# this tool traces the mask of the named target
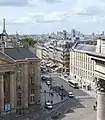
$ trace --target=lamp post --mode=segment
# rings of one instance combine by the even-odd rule
[[[46,90],[44,90],[45,98],[45,105],[46,103]]]

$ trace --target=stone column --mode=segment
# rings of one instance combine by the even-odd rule
[[[12,109],[16,108],[16,82],[15,73],[16,72],[12,71],[10,73],[10,99],[11,107]]]
[[[0,73],[0,110],[3,111],[4,109],[4,84],[3,73]]]
[[[97,120],[105,120],[105,92],[99,92],[98,90],[97,95],[98,95],[97,98],[97,104],[98,102],[97,107]]]
[[[105,120],[105,80],[101,79],[98,79],[97,86],[98,89],[97,94],[97,120]]]
[[[40,91],[41,93],[41,80],[40,82],[41,78],[41,73],[40,64],[39,60],[36,64],[35,69],[36,67],[36,85],[38,86],[36,90],[36,93],[37,91],[35,98],[36,96],[36,102],[40,102],[38,101],[42,98],[40,98],[41,96]]]
[[[29,80],[28,76],[29,78],[28,69],[28,63],[25,63],[24,68],[24,96],[23,94],[24,100],[24,107],[27,108],[28,108],[28,78]]]

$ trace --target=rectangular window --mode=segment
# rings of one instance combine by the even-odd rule
[[[34,80],[32,76],[31,78],[31,85],[35,84],[34,83]]]
[[[30,99],[31,102],[33,102],[33,96],[31,96]]]
[[[36,96],[32,95],[30,97],[30,102],[31,104],[35,103],[35,97]]]
[[[35,90],[33,89],[31,89],[31,94],[35,94]]]

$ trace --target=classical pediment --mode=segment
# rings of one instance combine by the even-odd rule
[[[2,59],[0,57],[0,65],[9,64],[13,63],[9,61],[8,60]]]
[[[0,52],[0,65],[7,64],[12,64],[14,61],[6,55]]]

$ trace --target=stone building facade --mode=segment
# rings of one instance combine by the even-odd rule
[[[74,48],[70,50],[70,75],[75,79],[79,81],[81,87],[83,87],[87,89],[89,88],[87,87],[91,87],[91,89],[95,89],[94,85],[95,83],[94,84],[93,80],[95,76],[95,61],[91,59],[91,57],[86,53],[90,52],[94,52],[96,51],[96,47],[95,45],[83,44],[79,43],[81,44],[74,45],[76,46]]]
[[[64,72],[69,74],[69,60],[70,54],[69,56],[70,51],[69,53],[71,47],[72,47],[73,44],[74,43],[69,40],[59,40],[59,41],[55,39],[51,41],[46,43],[42,46],[38,46],[37,49],[37,54],[41,59],[42,57],[42,62],[43,60],[46,64],[47,65],[48,63],[48,66],[50,62],[51,63],[50,66],[56,65],[57,66],[55,70],[57,71]]]
[[[5,106],[9,105],[11,108],[12,109],[16,110],[20,108],[29,108],[27,107],[31,104],[34,104],[40,102],[40,64],[40,59],[35,55],[31,52],[30,52],[28,48],[22,47],[19,47],[15,48],[2,48],[2,49],[0,53],[0,110],[2,111],[6,111],[7,107]],[[8,109],[10,109],[9,107]]]

